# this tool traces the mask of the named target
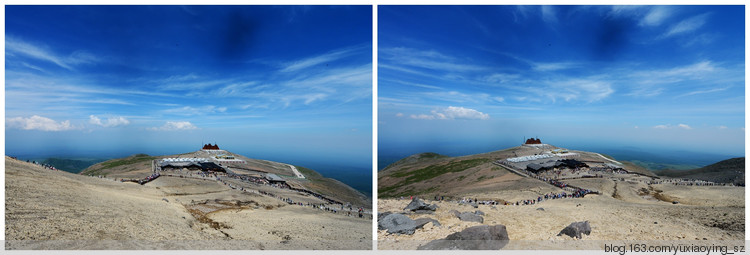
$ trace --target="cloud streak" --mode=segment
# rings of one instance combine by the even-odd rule
[[[157,131],[172,131],[189,130],[193,130],[198,129],[197,127],[188,121],[167,121],[164,125],[160,127],[156,127],[148,128],[148,130]]]
[[[457,119],[476,120],[487,120],[491,117],[488,114],[480,112],[474,109],[459,107],[449,106],[449,107],[441,109],[431,111],[431,113],[429,114],[410,115],[410,118],[414,119],[431,120],[453,120]],[[403,116],[403,114],[397,115],[399,117]]]
[[[287,62],[279,72],[293,72],[308,68],[317,65],[325,63],[330,63],[353,55],[365,48],[362,47],[355,48],[348,48],[335,50],[324,54],[295,61],[288,63]]]
[[[89,118],[89,123],[91,124],[100,126],[105,127],[113,127],[129,125],[130,121],[125,118],[121,116],[110,118],[109,117],[106,121],[102,121],[99,117],[97,117],[94,115],[90,115]]]
[[[670,27],[668,31],[661,35],[660,38],[666,38],[683,34],[686,34],[694,31],[702,27],[706,22],[708,14],[703,14],[694,16],[684,20]]]
[[[25,130],[55,131],[62,131],[80,129],[76,127],[72,126],[69,120],[58,122],[49,118],[44,117],[36,115],[27,118],[21,117],[10,118],[6,119],[6,126],[9,128],[13,128]]]

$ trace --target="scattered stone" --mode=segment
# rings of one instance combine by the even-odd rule
[[[541,211],[545,211],[545,209],[540,207],[541,208],[537,208],[536,210]]]
[[[437,209],[437,205],[433,205],[427,204],[419,198],[416,197],[412,199],[412,201],[403,209],[405,210],[412,211],[418,213],[431,213],[425,211],[429,211],[433,212]]]
[[[679,201],[673,201],[672,204],[679,204]]]
[[[564,234],[569,236],[573,238],[581,239],[582,238],[582,234],[590,235],[591,229],[590,225],[588,221],[584,221],[582,222],[574,222],[569,225],[562,230],[561,231],[557,236],[560,236]]]
[[[471,212],[464,212],[460,214],[459,213],[458,217],[460,220],[465,221],[476,222],[483,223],[483,217]]]
[[[497,210],[497,207],[493,205],[492,207],[491,205],[491,209]]]
[[[424,201],[423,201],[417,197],[414,197],[412,200],[404,209],[405,210],[413,211],[426,208],[427,206],[428,208],[428,204],[424,203]]]
[[[384,217],[378,221],[378,228],[387,230],[388,233],[393,234],[395,233],[400,234],[408,234],[410,235],[414,233],[417,226],[415,221],[406,216],[402,214],[393,213],[388,215]]]
[[[444,239],[435,240],[417,248],[420,250],[497,250],[503,248],[509,241],[509,239],[505,225],[496,225],[492,226],[482,225],[468,228],[456,233],[449,235]]]
[[[167,198],[162,198],[162,200],[168,203],[169,203],[169,200],[165,199]]]
[[[485,213],[479,210],[476,210],[474,213],[477,215],[485,215]]]
[[[654,222],[654,224],[659,224],[656,222]]]
[[[474,207],[472,208],[478,208],[478,204],[474,203],[469,204]]]
[[[437,220],[429,218],[419,218],[415,220],[416,224],[416,228],[422,228],[428,223],[432,223],[434,227],[435,226],[441,226],[441,225]]]

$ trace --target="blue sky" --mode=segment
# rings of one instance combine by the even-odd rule
[[[216,143],[223,148],[249,157],[299,164],[322,163],[335,166],[365,168],[364,174],[371,176],[372,137],[372,6],[10,6],[6,6],[6,26],[5,43],[6,155],[122,156],[137,153],[161,155],[199,150],[202,143]]]
[[[619,147],[625,146],[650,150],[683,150],[728,155],[744,155],[745,91],[744,6],[380,6],[378,14],[378,124],[379,156],[398,157],[425,151],[459,155],[491,151],[521,144],[524,136],[539,136],[543,142],[570,148]]]

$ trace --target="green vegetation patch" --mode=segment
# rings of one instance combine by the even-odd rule
[[[411,183],[417,182],[429,179],[451,172],[460,172],[467,169],[492,161],[491,159],[483,158],[479,158],[475,159],[463,160],[456,161],[452,161],[446,164],[432,165],[418,170],[406,172],[400,172],[392,174],[391,177],[407,177],[406,182]]]
[[[97,163],[104,161],[104,160],[91,159],[85,160],[76,159],[58,158],[49,158],[41,162],[44,164],[48,164],[53,166],[61,170],[72,173],[79,173],[88,167]]]
[[[392,196],[396,196],[409,192],[409,190],[394,195],[393,192],[400,187],[404,187],[410,184],[434,178],[447,173],[454,172],[460,172],[477,166],[492,161],[492,159],[486,158],[475,158],[477,159],[461,160],[455,160],[445,164],[439,164],[433,165],[420,169],[412,171],[402,171],[389,175],[392,177],[405,177],[407,178],[395,185],[379,187],[378,190],[379,196],[385,197]],[[459,177],[460,180],[466,177]]]
[[[303,174],[307,179],[318,179],[323,177],[318,173],[310,169],[303,167],[299,166],[295,166],[299,172]]]
[[[136,155],[124,159],[108,161],[102,163],[102,168],[99,170],[105,169],[112,168],[124,165],[127,165],[139,163],[146,161],[150,161],[156,159],[156,157],[154,157],[144,154],[136,154]]]

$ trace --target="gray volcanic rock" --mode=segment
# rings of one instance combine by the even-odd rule
[[[430,213],[424,211],[433,211],[433,212],[437,209],[437,205],[432,204],[434,205],[427,204],[419,198],[416,197],[412,199],[412,201],[403,209],[406,210],[413,211],[419,213]]]
[[[479,210],[476,210],[474,213],[474,214],[479,215],[485,215],[485,213]]]
[[[393,213],[395,214],[390,214],[384,217],[378,221],[378,228],[387,230],[387,232],[391,234],[395,233],[400,234],[408,234],[410,235],[414,233],[417,226],[415,221],[404,215]]]
[[[423,226],[430,222],[432,222],[434,226],[441,226],[441,225],[437,220],[429,218],[419,218],[415,220],[417,228],[423,228]]]
[[[451,234],[444,239],[435,240],[417,248],[419,250],[497,250],[503,248],[509,241],[509,239],[505,225],[495,225],[493,226],[483,225],[481,226],[476,226],[465,229],[463,231]]]
[[[590,235],[591,229],[591,228],[588,221],[585,221],[581,222],[575,222],[564,228],[557,236],[560,236],[564,234],[575,238],[580,239],[582,238],[582,234]]]
[[[460,220],[465,221],[476,222],[483,223],[483,217],[471,212],[464,212],[460,214],[459,213],[458,217]]]
[[[391,212],[384,212],[382,213],[378,213],[378,222],[380,222],[384,219],[383,218],[391,214],[394,214]],[[383,230],[384,229],[383,227],[382,229],[380,224],[378,224],[379,230]]]

